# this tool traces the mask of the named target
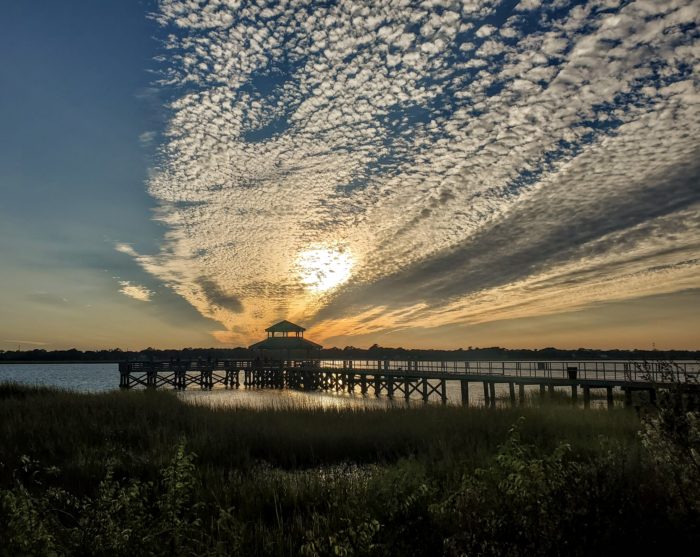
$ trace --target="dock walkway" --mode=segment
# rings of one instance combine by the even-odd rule
[[[198,360],[188,361],[172,361],[124,362],[119,364],[120,387],[127,390],[135,387],[185,389],[192,386],[210,390],[218,386],[231,389],[246,388],[284,388],[312,391],[358,392],[367,395],[410,398],[416,396],[427,402],[433,398],[447,403],[447,381],[459,382],[462,404],[468,405],[470,388],[475,384],[482,387],[486,406],[496,405],[496,384],[507,384],[510,404],[524,403],[526,386],[537,385],[542,397],[563,387],[570,391],[572,400],[576,401],[581,390],[585,407],[590,406],[591,390],[605,389],[608,407],[612,407],[614,389],[624,392],[626,405],[632,405],[632,392],[644,390],[653,401],[659,390],[679,386],[693,393],[700,393],[700,362],[686,362],[560,361],[462,361],[362,360],[265,361],[257,360]]]

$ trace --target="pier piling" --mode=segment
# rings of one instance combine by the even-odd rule
[[[363,396],[372,388],[375,396],[387,395],[390,399],[402,392],[407,402],[413,393],[426,402],[439,398],[443,404],[447,402],[447,381],[459,382],[462,406],[469,405],[469,383],[482,383],[485,407],[494,407],[496,402],[496,382],[508,386],[508,400],[512,406],[525,403],[525,387],[539,385],[540,397],[553,396],[556,388],[571,392],[571,401],[576,404],[579,388],[583,389],[583,407],[590,408],[591,389],[605,389],[608,409],[614,408],[613,388],[623,389],[625,406],[632,406],[634,392],[647,392],[649,401],[654,404],[659,390],[670,388],[674,385],[669,381],[650,381],[644,373],[631,371],[631,365],[618,362],[577,362],[576,367],[561,361],[556,367],[553,362],[441,362],[372,360],[368,361],[287,361],[261,362],[259,358],[255,360],[188,361],[184,360],[121,362],[118,368],[120,389],[143,388],[153,389],[168,387],[179,390],[195,387],[208,391],[220,386],[226,389],[239,388],[242,382],[244,388],[287,388],[311,391],[330,391],[354,393],[356,384]],[[695,378],[687,388],[700,395],[700,370],[697,363],[685,363],[682,369],[685,374]]]
[[[460,380],[461,396],[461,401],[463,406],[468,406],[469,404],[469,385],[468,381],[462,380],[461,382]]]
[[[515,407],[516,403],[515,386],[513,382],[509,382],[509,393],[511,406]]]

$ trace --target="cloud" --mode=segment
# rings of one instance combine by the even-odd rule
[[[542,0],[521,0],[516,6],[516,11],[529,11],[538,9],[542,5]]]
[[[46,342],[27,340],[19,339],[3,339],[3,343],[4,342],[21,345],[23,344],[27,345],[38,346],[46,346],[50,344]]]
[[[498,2],[434,2],[407,6],[404,2],[312,4],[242,3],[238,7],[164,0],[157,15],[168,46],[160,86],[173,94],[169,122],[148,189],[159,205],[154,216],[167,228],[160,253],[140,254],[126,244],[116,246],[205,315],[222,323],[226,335],[254,339],[277,317],[315,323],[319,335],[402,327],[406,323],[433,326],[539,314],[598,302],[698,286],[697,179],[700,129],[697,15],[691,0],[662,3],[553,3],[521,2],[514,17]],[[345,284],[321,293],[305,287],[303,277],[319,269],[298,269],[299,256],[311,247],[332,250],[339,246],[353,254],[352,274]]]
[[[484,38],[489,36],[494,33],[497,29],[497,28],[492,25],[488,24],[481,27],[476,31],[475,35],[480,38]]]
[[[212,335],[217,342],[224,345],[235,346],[245,345],[246,343],[244,339],[240,334],[230,331],[212,331]]]
[[[60,295],[43,291],[38,291],[26,295],[25,297],[28,301],[45,306],[61,308],[68,305],[69,301],[68,299]]]
[[[238,297],[225,292],[213,281],[206,279],[200,279],[199,284],[206,298],[211,305],[237,313],[243,312],[243,307],[241,302]]]
[[[122,287],[118,291],[129,297],[139,301],[150,302],[154,292],[145,287],[145,286],[134,284],[130,281],[120,280],[119,283]]]
[[[137,257],[138,254],[130,244],[122,243],[118,243],[114,245],[117,252],[123,253],[132,257]]]
[[[147,146],[153,143],[153,142],[157,136],[157,132],[153,131],[145,131],[139,135],[139,141],[142,145]]]

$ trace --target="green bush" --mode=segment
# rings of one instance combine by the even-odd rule
[[[667,512],[675,516],[678,521],[687,523],[691,527],[700,524],[700,414],[695,401],[696,393],[687,391],[685,381],[676,380],[671,389],[662,390],[654,403],[647,405],[642,414],[640,437],[642,446],[646,449],[646,457],[654,471],[654,476],[670,496]]]
[[[178,446],[172,459],[162,471],[160,483],[156,484],[135,480],[125,483],[114,480],[112,465],[108,464],[107,476],[99,483],[94,497],[76,497],[61,488],[44,486],[44,478],[59,473],[55,468],[45,469],[26,457],[22,459],[26,466],[16,472],[17,478],[13,488],[0,491],[1,539],[6,540],[0,551],[4,555],[103,555],[107,556],[156,555],[178,555],[191,554],[191,549],[198,546],[200,538],[198,512],[202,504],[193,502],[197,482],[194,463],[194,455],[186,454],[183,443]]]

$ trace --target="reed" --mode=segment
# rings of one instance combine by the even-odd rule
[[[659,521],[645,517],[644,508],[671,508],[674,504],[648,460],[638,434],[641,423],[634,411],[585,411],[561,404],[495,409],[433,406],[363,410],[308,407],[262,409],[217,409],[185,403],[172,393],[135,391],[90,395],[5,384],[0,386],[0,486],[2,501],[0,536],[12,540],[0,554],[54,552],[114,555],[126,554],[357,555],[516,554],[524,539],[505,536],[510,527],[520,527],[530,542],[543,534],[549,537],[541,554],[570,554],[626,550],[640,542],[632,537],[619,538],[620,529],[631,532],[641,528],[646,537],[659,541],[666,533],[691,538],[687,513]],[[578,546],[556,552],[582,519],[595,524],[597,531],[577,535]],[[536,501],[549,504],[536,522],[519,523],[517,517]],[[522,493],[502,494],[516,475],[523,476]],[[84,545],[89,534],[103,545]],[[558,528],[543,528],[547,518]]]

